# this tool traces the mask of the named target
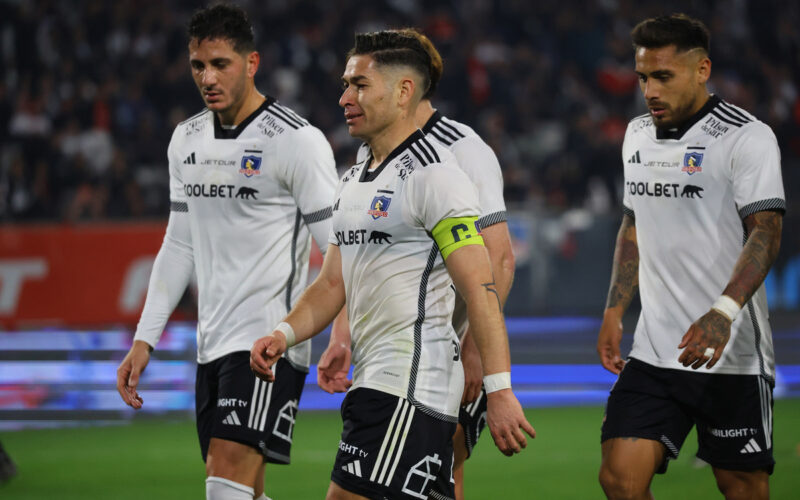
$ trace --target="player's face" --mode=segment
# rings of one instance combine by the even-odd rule
[[[711,62],[700,49],[696,49],[681,53],[677,52],[674,45],[657,48],[638,47],[635,56],[635,70],[639,77],[640,87],[656,126],[660,128],[668,128],[678,125],[700,109],[704,103],[707,93],[705,85],[710,73]]]
[[[218,113],[224,113],[230,110],[237,110],[245,99],[248,83],[252,83],[252,79],[258,64],[258,54],[254,52],[248,55],[243,55],[235,51],[231,42],[224,39],[191,39],[189,46],[189,55],[193,78],[207,107],[212,111]]]
[[[381,71],[372,57],[367,55],[356,55],[349,58],[342,78],[343,92],[338,104],[344,108],[344,114],[349,133],[354,137],[366,140],[376,136],[397,119],[398,111],[394,86],[387,72]]]

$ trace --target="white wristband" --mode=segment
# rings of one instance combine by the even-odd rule
[[[485,391],[488,394],[497,391],[511,388],[511,379],[510,372],[502,372],[493,374],[482,377]]]
[[[280,322],[274,329],[275,331],[279,331],[283,333],[286,340],[287,348],[295,345],[296,341],[296,337],[293,328],[289,323],[285,322]]]
[[[741,306],[732,298],[726,295],[721,295],[712,306],[712,309],[714,309],[732,321],[734,320],[741,309]]]

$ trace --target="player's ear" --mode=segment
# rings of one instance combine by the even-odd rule
[[[404,107],[408,105],[414,98],[414,94],[416,89],[416,83],[412,77],[408,76],[404,76],[399,79],[398,84],[398,90],[399,94],[398,96],[399,104]]]
[[[257,71],[259,66],[260,60],[260,55],[257,51],[253,51],[248,54],[246,58],[247,66],[247,75],[249,78],[253,78]]]
[[[697,62],[696,72],[698,83],[703,85],[707,82],[710,77],[711,69],[711,60],[706,55],[702,55]]]

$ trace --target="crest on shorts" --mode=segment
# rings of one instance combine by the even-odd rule
[[[703,153],[691,152],[685,153],[682,171],[688,173],[690,176],[696,172],[701,172],[702,168],[701,166],[703,159]]]
[[[372,216],[373,219],[376,220],[382,217],[388,217],[388,209],[391,202],[391,198],[384,196],[375,196],[370,204],[370,208],[367,213]]]
[[[261,157],[253,155],[247,155],[242,157],[241,164],[240,173],[244,174],[245,177],[249,178],[255,175],[260,175]]]

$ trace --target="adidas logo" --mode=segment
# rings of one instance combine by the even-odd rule
[[[184,161],[183,164],[188,164],[192,165],[196,164],[195,153],[196,152],[192,152]]]
[[[762,451],[754,438],[751,438],[747,444],[740,450],[740,454],[747,454],[760,452]]]
[[[235,411],[233,411],[223,420],[223,424],[240,426],[242,424],[241,423]]]
[[[342,470],[344,470],[360,478],[362,477],[361,467],[360,464],[360,460],[356,460],[348,464],[342,466]]]
[[[640,152],[637,150],[635,154],[626,162],[629,163],[636,163],[640,164],[641,162],[640,156]]]

